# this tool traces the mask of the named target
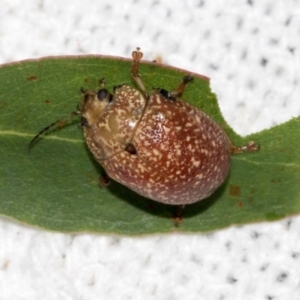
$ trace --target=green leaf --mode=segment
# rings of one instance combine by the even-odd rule
[[[82,96],[80,87],[98,90],[100,78],[106,77],[108,90],[122,83],[133,84],[130,75],[131,60],[97,56],[47,58],[4,65],[0,68],[0,83],[1,87],[0,102],[1,117],[0,128],[0,149],[1,153],[0,176],[0,213],[24,222],[52,230],[72,232],[85,231],[136,235],[140,234],[179,231],[199,232],[215,230],[234,224],[276,220],[300,211],[299,183],[300,177],[300,139],[299,135],[300,123],[299,117],[274,128],[243,138],[234,133],[224,120],[219,110],[215,95],[210,91],[208,79],[197,75],[194,82],[188,85],[183,98],[207,113],[222,125],[234,143],[238,145],[253,140],[261,145],[261,151],[256,153],[247,153],[232,156],[232,165],[230,175],[224,184],[209,198],[185,208],[183,221],[177,229],[171,219],[176,208],[146,199],[115,182],[104,188],[98,188],[98,177],[103,171],[90,154],[83,140],[81,129],[77,126],[80,117],[73,119],[63,126],[58,126],[39,139],[31,151],[28,151],[28,143],[42,128],[74,111]],[[187,72],[150,63],[142,63],[140,70],[148,91],[153,87],[175,88]]]

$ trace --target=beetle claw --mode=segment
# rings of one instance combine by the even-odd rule
[[[110,181],[110,177],[105,173],[99,177],[99,187],[101,187],[101,188],[106,186],[109,185]]]
[[[173,219],[175,227],[177,227],[178,228],[180,224],[183,220],[183,212],[185,205],[180,205],[176,207],[176,211],[173,215]]]
[[[255,143],[254,141],[250,141],[245,145],[237,146],[233,146],[232,144],[232,154],[235,154],[247,152],[255,152],[260,150],[260,145]]]

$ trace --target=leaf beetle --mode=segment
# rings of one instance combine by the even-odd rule
[[[160,88],[147,92],[139,72],[139,66],[143,55],[139,48],[132,53],[131,77],[138,87],[124,85],[116,86],[112,94],[105,88],[105,79],[101,79],[101,88],[97,93],[90,90],[83,91],[84,96],[76,111],[72,112],[69,117],[81,115],[81,125],[83,129],[83,134],[88,147],[97,161],[104,169],[109,177],[147,198],[167,204],[184,206],[199,201],[208,197],[222,185],[229,172],[231,154],[236,153],[257,151],[260,147],[253,141],[244,146],[234,146],[223,129],[209,116],[200,110],[184,101],[180,97],[189,82],[193,80],[192,76],[184,76],[182,82],[175,89],[170,91]],[[51,124],[38,133],[29,144],[30,148],[38,137],[50,128],[58,124],[60,120]]]

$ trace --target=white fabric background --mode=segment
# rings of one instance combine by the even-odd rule
[[[246,135],[280,123],[300,114],[299,54],[300,48],[300,0],[272,0],[184,1],[119,1],[33,0],[29,1],[13,0],[0,0],[0,63],[50,55],[81,54],[108,54],[128,57],[136,46],[141,46],[147,60],[161,55],[165,63],[210,76],[213,90],[218,96],[222,112],[228,122],[239,134]],[[199,234],[187,235],[175,234],[140,237],[124,237],[87,234],[68,234],[48,232],[27,226],[4,218],[0,219],[0,300],[37,299],[200,299],[235,299],[300,300],[300,216],[278,222],[257,224],[230,228],[207,235]]]

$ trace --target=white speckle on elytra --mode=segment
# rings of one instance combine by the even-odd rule
[[[203,179],[203,174],[201,173],[199,174],[197,174],[196,177],[198,179]]]
[[[159,156],[160,154],[160,152],[158,150],[154,149],[153,148],[153,153],[155,156]]]
[[[217,165],[215,165],[214,170],[214,171],[218,171],[219,173],[220,170]]]
[[[200,152],[206,154],[207,156],[209,152],[207,152],[209,151],[205,149],[201,149]]]
[[[152,132],[150,131],[152,131],[152,127],[151,126],[147,126],[145,127],[146,131]]]
[[[171,130],[170,128],[165,127],[164,130],[167,135],[168,135]]]
[[[165,117],[163,113],[160,112],[156,114],[155,118],[157,121],[161,121],[165,120]]]
[[[155,181],[153,178],[149,178],[149,182],[152,184],[156,182]]]
[[[161,104],[161,100],[160,97],[157,97],[156,100],[158,104]]]
[[[193,161],[191,161],[193,165],[193,166],[198,167],[200,165],[200,161],[196,161],[193,157],[192,160]]]

